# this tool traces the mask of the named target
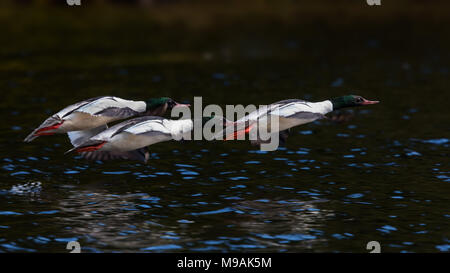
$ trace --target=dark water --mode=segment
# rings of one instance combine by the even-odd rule
[[[0,86],[2,91],[1,112],[0,252],[66,252],[66,242],[78,240],[84,252],[168,252],[197,251],[232,252],[366,252],[367,241],[379,241],[383,252],[448,252],[450,248],[449,87],[449,31],[442,22],[418,18],[400,20],[392,18],[370,22],[362,18],[341,22],[338,16],[328,21],[285,22],[281,20],[260,18],[232,20],[212,26],[191,28],[179,22],[167,24],[116,13],[114,19],[98,13],[70,13],[66,11],[13,10],[9,12],[2,11],[1,22],[4,27],[21,13],[24,20],[6,28],[1,36]],[[193,96],[203,96],[204,104],[265,104],[288,98],[300,98],[317,101],[352,92],[382,102],[378,105],[340,112],[351,119],[344,122],[326,120],[295,128],[286,146],[274,152],[261,152],[245,142],[169,142],[150,146],[151,159],[147,165],[133,162],[90,162],[73,155],[62,155],[70,146],[65,136],[42,137],[27,145],[22,139],[49,115],[72,103],[85,98],[109,94],[132,99],[144,99],[157,96],[169,96],[181,101],[192,101]]]

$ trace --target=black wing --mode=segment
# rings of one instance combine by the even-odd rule
[[[92,129],[79,131],[72,131],[67,133],[70,140],[70,141],[74,147],[77,147],[81,145],[92,137],[107,129],[108,127],[107,125],[103,125]]]
[[[61,118],[63,118],[71,114],[75,111],[89,103],[93,102],[94,101],[103,98],[109,97],[113,98],[110,96],[98,96],[100,97],[96,97],[85,100],[74,104],[67,107],[74,107],[70,111],[64,114]]]
[[[164,121],[164,118],[156,116],[143,116],[145,117],[140,117],[125,121],[116,125],[110,128],[113,129],[117,128],[115,132],[110,136],[112,137],[135,125],[141,122],[143,122],[149,120],[159,120],[162,122],[163,119]]]
[[[148,160],[150,155],[149,153],[145,148],[141,148],[136,150],[124,152],[104,152],[100,151],[86,152],[81,153],[81,156],[86,159],[95,161],[98,160],[102,161],[113,160],[133,160],[140,161],[146,164]]]
[[[121,108],[115,107],[109,107],[107,108],[102,110],[98,112],[94,113],[94,115],[99,115],[111,117],[116,117],[122,119],[123,119],[135,116],[141,113],[135,111],[128,107]]]

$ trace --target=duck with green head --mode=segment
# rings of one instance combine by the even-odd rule
[[[318,102],[312,102],[296,99],[290,99],[281,101],[262,107],[246,116],[236,121],[233,125],[236,129],[227,134],[226,140],[236,139],[240,135],[251,135],[253,131],[256,136],[259,129],[272,134],[279,133],[281,142],[285,141],[288,135],[288,129],[297,126],[315,121],[322,118],[326,118],[326,114],[338,109],[353,107],[370,105],[379,103],[379,101],[371,101],[356,95],[347,95]],[[271,125],[272,116],[276,117],[278,121],[278,128]],[[252,144],[265,143],[259,139],[251,140]]]
[[[193,140],[194,120],[190,119],[183,119],[175,120],[154,116],[144,116],[127,120],[117,124],[79,143],[67,152],[74,151],[83,154],[86,159],[95,160],[123,159],[134,160],[138,160],[144,162],[148,160],[148,152],[145,147],[162,142],[173,140],[179,141],[182,140]],[[210,120],[220,117],[210,116],[198,120],[203,127]],[[221,118],[218,120],[225,120]]]
[[[163,116],[167,110],[170,110],[176,107],[188,107],[191,105],[187,104],[183,104],[179,103],[168,97],[162,97],[160,98],[153,98],[146,101],[146,110],[144,114],[142,115],[151,116]]]
[[[45,120],[41,125],[25,138],[24,142],[30,142],[40,136],[67,133],[72,144],[76,146],[84,142],[91,137],[100,133],[108,128],[107,124],[115,121],[137,116],[144,116],[148,115],[157,116],[162,116],[166,111],[176,107],[187,107],[190,105],[177,103],[172,99],[167,97],[153,98],[146,101],[138,101],[128,100],[112,96],[103,96],[82,101],[66,107]],[[102,157],[112,157],[112,154],[104,153]],[[127,156],[132,156],[132,153]]]
[[[332,104],[332,111],[343,108],[370,105],[379,103],[379,101],[371,101],[357,95],[344,95],[346,96],[341,96],[333,99],[329,99]]]
[[[83,131],[88,131],[94,129],[101,130],[106,128],[106,124],[119,120],[126,119],[131,117],[148,115],[159,116],[163,115],[166,111],[176,107],[190,105],[177,103],[172,99],[167,97],[153,98],[146,101],[138,101],[128,100],[112,96],[103,96],[82,101],[66,107],[45,120],[44,122],[25,138],[24,142],[30,142],[40,136],[58,134],[62,134],[77,131],[78,135]]]

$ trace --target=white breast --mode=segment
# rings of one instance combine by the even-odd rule
[[[184,120],[167,120],[167,126],[169,129],[173,139],[178,140],[185,137],[189,134],[190,136],[190,134],[193,129],[193,121],[190,119],[186,119]]]
[[[333,111],[333,106],[330,100],[326,100],[321,102],[309,103],[309,104],[312,108],[314,113],[319,113],[324,115],[328,113]]]

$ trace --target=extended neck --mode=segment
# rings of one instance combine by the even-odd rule
[[[325,100],[325,101],[310,103],[309,104],[312,108],[312,112],[315,112],[320,113],[324,115],[332,111],[333,111],[333,106],[331,101],[329,100]]]
[[[345,96],[334,98],[329,100],[332,104],[333,110],[341,109],[342,108],[349,107],[348,103]]]
[[[164,115],[164,114],[167,110],[167,104],[165,103],[157,103],[150,101],[151,102],[146,102],[146,108],[145,115],[160,116]]]

